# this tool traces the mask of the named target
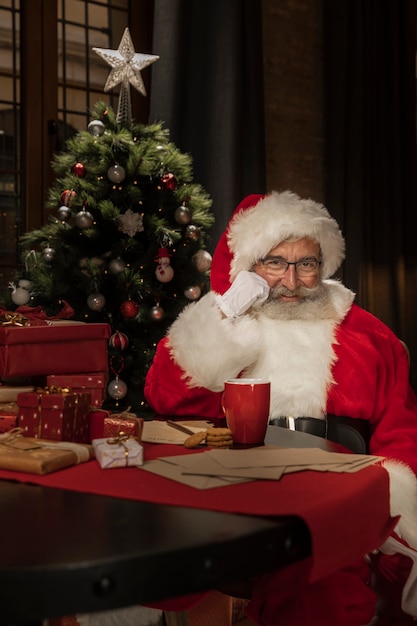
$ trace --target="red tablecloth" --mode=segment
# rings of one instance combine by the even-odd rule
[[[342,474],[307,471],[286,475],[279,481],[258,481],[199,491],[193,488],[136,468],[102,469],[96,461],[91,461],[44,476],[0,470],[0,479],[14,480],[46,486],[143,501],[245,514],[269,516],[296,515],[304,519],[311,531],[313,550],[312,580],[318,579],[346,565],[382,544],[396,523],[389,515],[389,476],[382,467],[374,465],[354,474]],[[145,459],[184,454],[184,448],[176,446],[145,444]]]

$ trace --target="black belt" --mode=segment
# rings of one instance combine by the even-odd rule
[[[328,413],[324,418],[302,417],[297,418],[281,416],[270,420],[270,424],[273,425],[303,432],[318,436],[335,442],[340,444],[356,453],[364,454],[368,454],[369,450],[369,423],[367,420],[350,418],[345,416],[336,416]]]

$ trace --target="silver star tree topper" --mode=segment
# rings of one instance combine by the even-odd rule
[[[142,95],[146,96],[146,91],[140,71],[161,58],[156,55],[148,55],[135,52],[129,30],[130,29],[126,28],[123,35],[117,50],[105,49],[93,47],[93,50],[109,64],[112,68],[105,84],[104,91],[108,91],[120,83],[121,86],[118,106],[117,119],[118,125],[123,125],[130,126],[132,120],[130,90],[130,85],[137,89]]]

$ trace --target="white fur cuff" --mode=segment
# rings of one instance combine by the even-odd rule
[[[216,296],[215,292],[210,292],[199,301],[191,304],[185,308],[171,327],[168,337],[172,357],[175,361],[185,372],[189,379],[190,387],[204,387],[212,391],[222,391],[226,379],[236,377],[245,368],[252,364],[258,356],[259,337],[255,321],[245,316],[234,319],[224,319],[216,302]]]

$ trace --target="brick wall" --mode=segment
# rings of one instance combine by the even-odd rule
[[[322,88],[322,29],[321,22],[322,0],[263,0],[264,68],[267,184],[267,190],[277,190],[290,189],[303,196],[323,202],[323,151]]]

